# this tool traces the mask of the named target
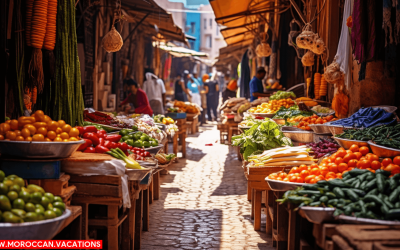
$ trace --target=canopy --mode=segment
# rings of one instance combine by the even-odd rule
[[[178,46],[175,45],[171,43],[167,43],[161,42],[162,43],[153,42],[153,46],[156,47],[156,46],[161,49],[167,52],[176,57],[188,57],[192,56],[201,57],[208,57],[208,55],[207,53],[199,52],[186,48]]]

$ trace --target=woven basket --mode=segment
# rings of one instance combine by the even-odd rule
[[[267,43],[262,43],[258,45],[256,49],[256,53],[258,57],[268,57],[272,54],[272,50],[269,44]]]
[[[114,26],[113,26],[111,30],[103,37],[102,42],[102,47],[108,52],[116,52],[120,50],[123,45],[123,40],[121,36]]]

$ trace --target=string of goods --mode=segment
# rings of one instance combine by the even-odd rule
[[[315,73],[314,76],[314,91],[315,99],[319,99],[320,97],[320,93],[319,93],[321,82],[321,74],[319,73]]]
[[[321,84],[319,94],[321,96],[326,96],[327,94],[327,81],[325,79],[324,73],[321,77]]]
[[[346,117],[348,112],[349,99],[348,96],[343,93],[339,93],[335,95],[332,102],[332,107],[335,111],[336,116],[340,119]]]
[[[24,92],[25,72],[24,49],[25,45],[24,40],[24,36],[22,31],[23,29],[23,14],[21,11],[22,4],[22,0],[16,0],[14,10],[14,19],[13,23],[15,32],[15,63],[16,83],[15,88],[16,86],[16,92],[15,90],[16,95],[14,95],[17,100],[16,103],[17,109],[22,116],[24,109],[24,103],[23,96]]]
[[[75,0],[58,0],[57,21],[57,30],[55,51],[56,63],[54,91],[55,99],[53,110],[53,119],[58,120],[62,119],[72,126],[83,124],[83,115],[84,105],[81,82],[80,62],[78,56],[75,17]]]

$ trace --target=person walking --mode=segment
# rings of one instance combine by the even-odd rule
[[[205,73],[201,79],[201,89],[200,93],[201,97],[201,102],[202,106],[201,106],[203,110],[201,113],[200,125],[205,124],[206,124],[206,118],[205,118],[207,111],[207,95],[205,83],[209,78],[209,75]]]
[[[185,102],[185,93],[189,95],[190,95],[189,91],[186,88],[183,80],[182,79],[181,75],[178,75],[175,82],[175,100]]]
[[[143,84],[143,89],[146,93],[148,97],[150,104],[151,107],[155,115],[162,114],[164,114],[165,96],[166,91],[165,89],[164,82],[151,72],[149,72],[145,74],[146,78],[146,80]]]
[[[197,80],[198,79],[192,78],[194,77],[190,74],[189,73],[188,78],[187,89],[190,91],[192,99],[192,103],[197,104],[200,108],[201,106],[201,102],[200,89],[200,85]]]
[[[207,109],[208,121],[212,121],[211,111],[212,111],[214,115],[215,120],[216,122],[218,117],[217,113],[217,109],[219,100],[219,88],[218,83],[215,79],[215,75],[211,78],[211,80],[206,80],[205,85],[207,96]]]

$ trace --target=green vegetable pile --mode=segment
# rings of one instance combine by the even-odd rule
[[[389,126],[385,125],[368,128],[358,129],[349,129],[345,130],[342,134],[338,135],[335,137],[346,139],[354,140],[367,141],[371,140],[376,144],[392,148],[400,149],[400,124],[393,126]]]
[[[312,112],[304,111],[299,110],[299,109],[297,105],[295,105],[289,108],[282,107],[278,110],[273,118],[286,119],[296,117],[301,115],[304,116],[312,116],[313,114]]]
[[[154,147],[158,146],[158,141],[154,138],[153,138],[146,134],[140,131],[134,132],[131,131],[133,130],[129,130],[125,129],[120,131],[120,135],[122,136],[121,141],[122,142],[126,142],[128,145],[139,148],[145,147],[144,148]]]
[[[32,184],[25,187],[25,180],[15,175],[10,175],[6,177],[3,171],[0,170],[0,222],[17,223],[38,221],[55,218],[62,215],[66,208],[65,204],[60,197],[44,191],[42,187]]]
[[[262,152],[271,149],[284,146],[293,146],[291,140],[283,135],[283,133],[279,130],[279,126],[272,120],[268,119],[260,123],[255,124],[248,130],[243,134],[232,137],[232,146],[240,146],[240,150],[243,155],[243,157],[247,160],[249,156],[256,152]]]
[[[393,220],[400,220],[400,174],[397,174],[390,178],[390,172],[379,170],[373,173],[365,169],[355,169],[343,174],[343,179],[335,179],[328,181],[320,181],[316,184],[308,185],[292,190],[286,192],[282,198],[276,201],[283,203],[288,202],[301,205],[298,206],[331,207],[335,207],[334,217],[343,214],[349,216],[372,219]]]
[[[278,91],[277,92],[269,97],[270,100],[278,100],[290,98],[296,98],[296,94],[295,96],[294,92]]]

